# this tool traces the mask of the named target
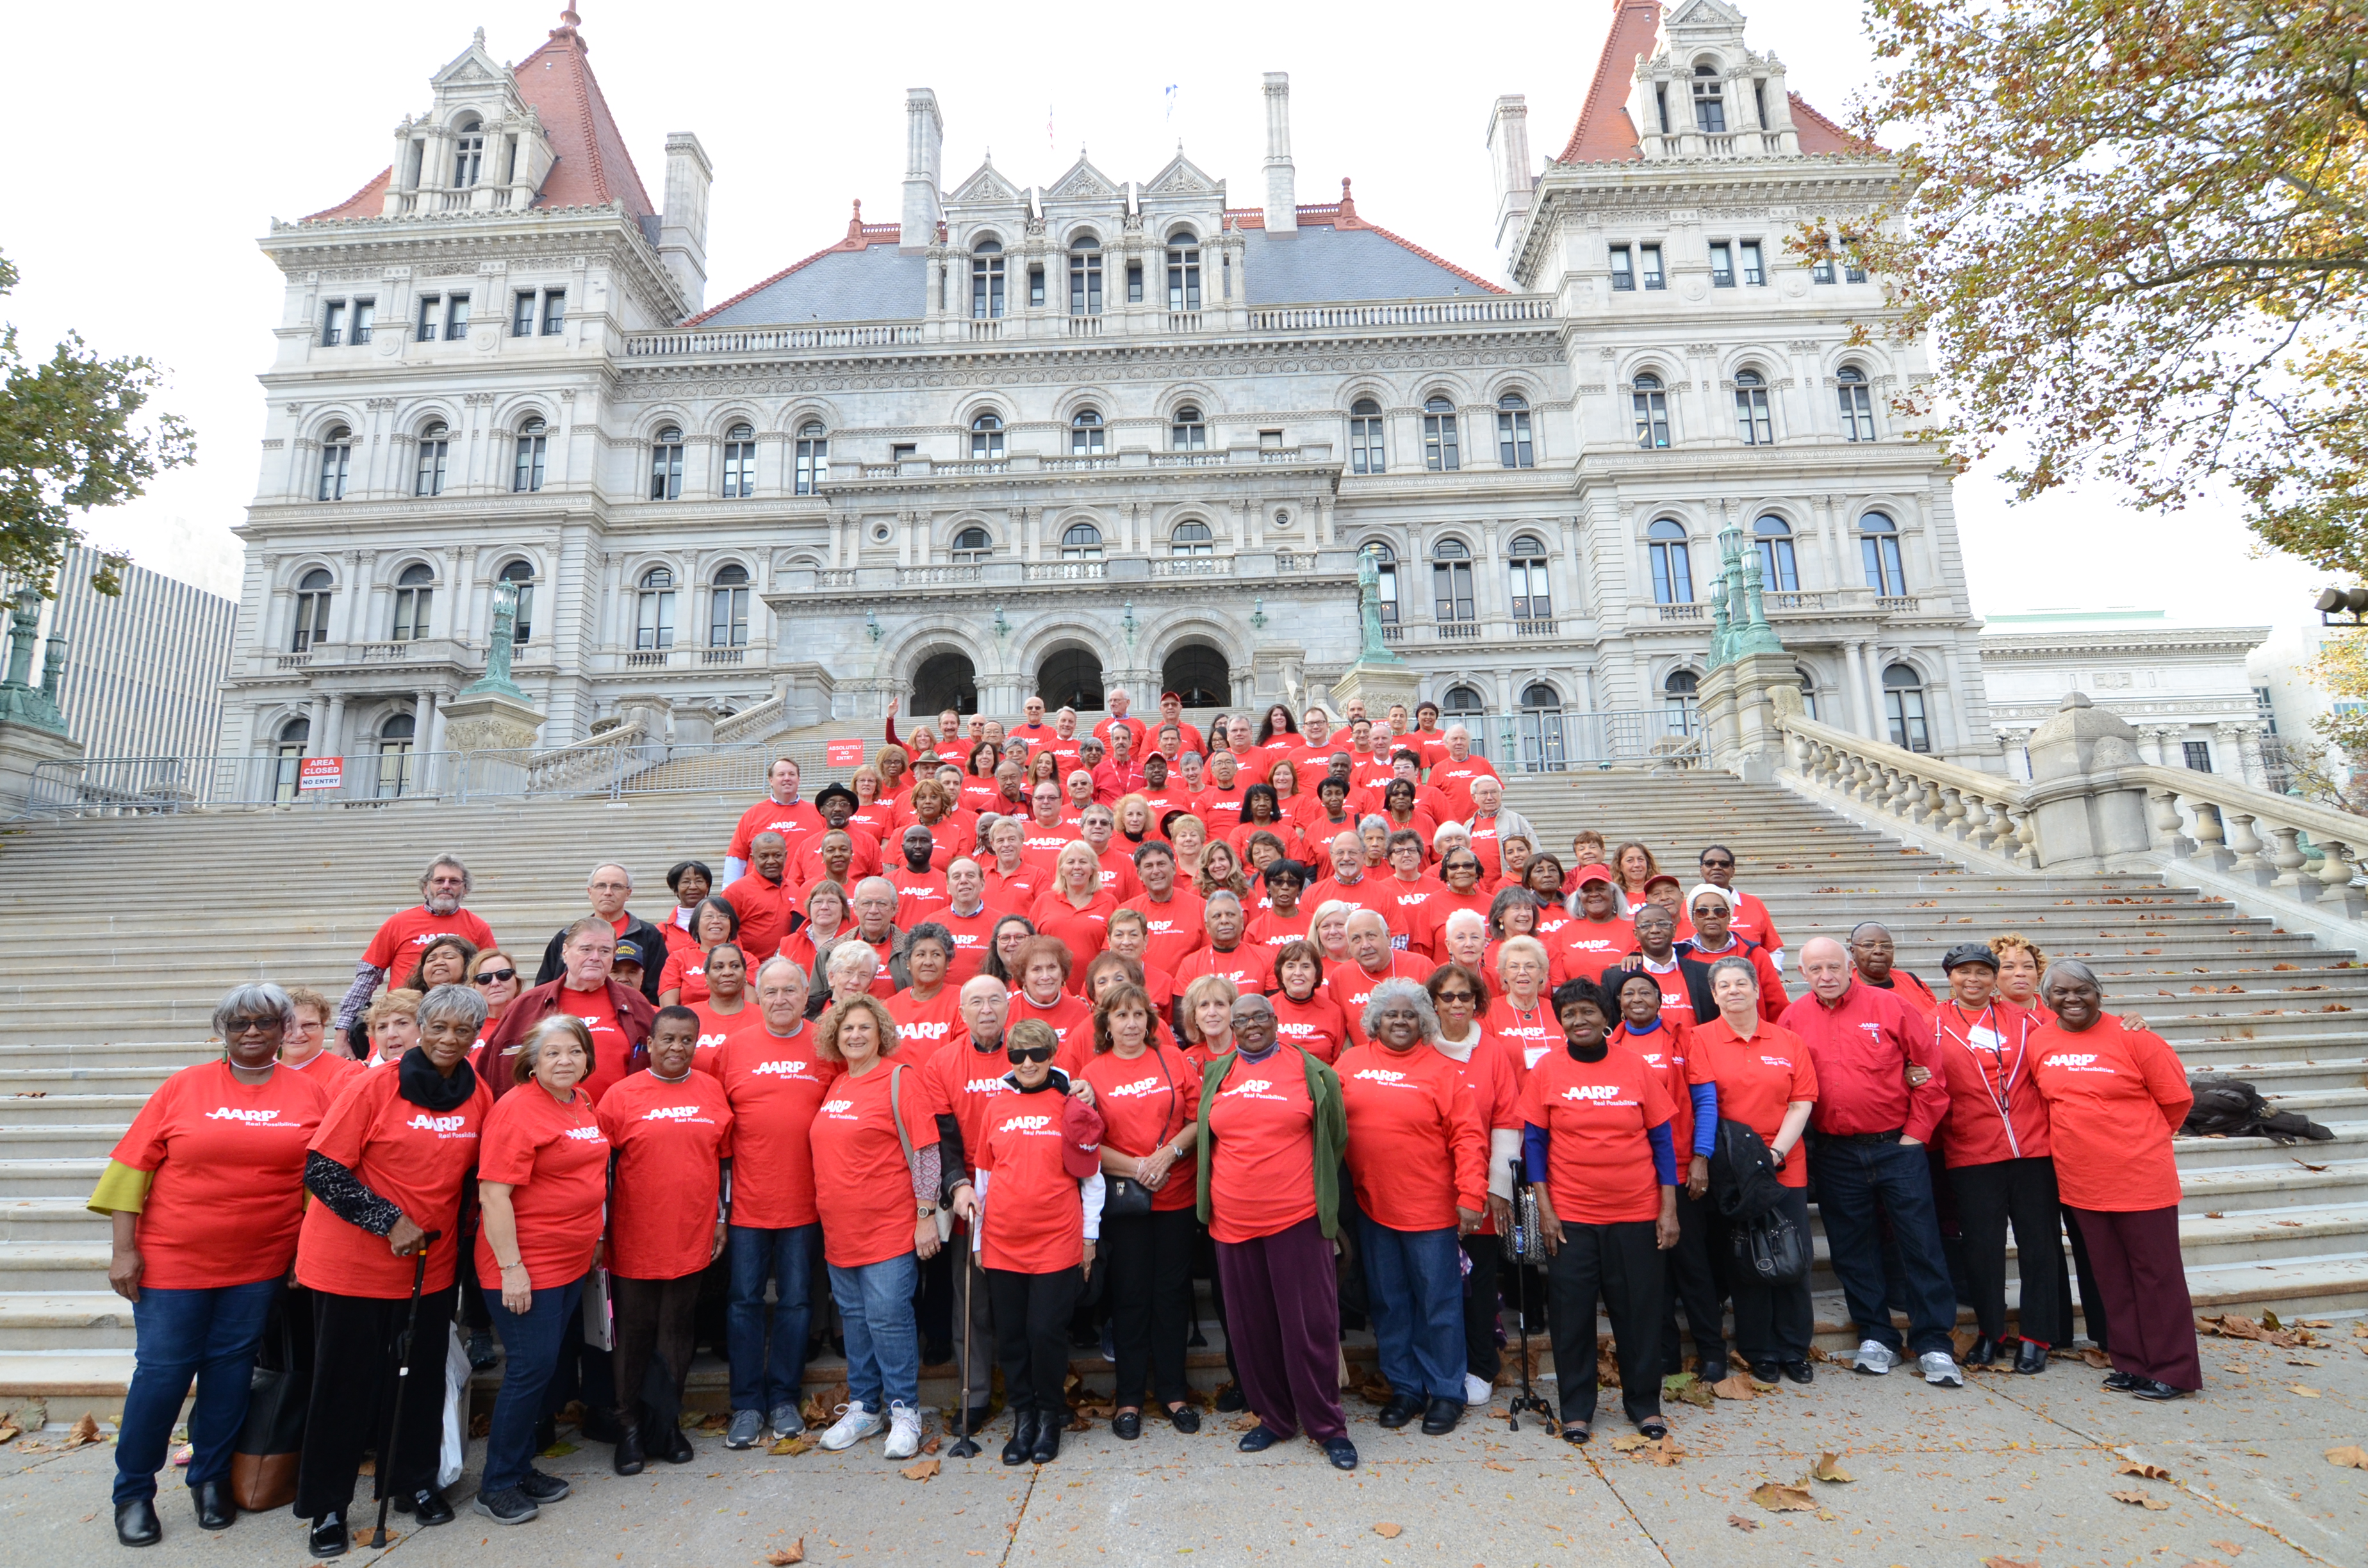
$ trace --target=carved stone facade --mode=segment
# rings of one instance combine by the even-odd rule
[[[2263,744],[2273,726],[2248,669],[2248,658],[2271,634],[2268,627],[2181,628],[2168,626],[2160,611],[2051,612],[1993,617],[1979,642],[1991,714],[2012,778],[2030,778],[2029,744],[2033,731],[2055,717],[2065,696],[2076,691],[2119,715],[2135,732],[2143,762],[2219,773],[2259,787],[2283,788],[2264,764]]]

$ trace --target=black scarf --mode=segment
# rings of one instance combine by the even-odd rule
[[[438,1071],[422,1048],[413,1046],[398,1062],[399,1097],[431,1113],[446,1113],[466,1103],[475,1093],[477,1082],[474,1072],[464,1058],[449,1078]]]

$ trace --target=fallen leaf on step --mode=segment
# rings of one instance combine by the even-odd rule
[[[1758,1521],[1746,1518],[1738,1515],[1730,1514],[1727,1522],[1733,1527],[1745,1531],[1755,1531],[1760,1527]]]
[[[20,1097],[34,1098],[48,1097],[48,1091],[19,1091],[11,1097]]]
[[[1235,1417],[1229,1425],[1232,1430],[1246,1432],[1252,1430],[1261,1425],[1261,1418],[1255,1413],[1246,1413]]]
[[[2125,1461],[2118,1466],[2114,1473],[2118,1475],[2135,1475],[2146,1479],[2170,1480],[2172,1475],[2165,1467],[2150,1463],[2138,1461]]]
[[[1732,1374],[1728,1377],[1710,1386],[1710,1392],[1718,1399],[1748,1402],[1757,1396],[1757,1387],[1753,1380],[1743,1374]]]
[[[790,1546],[774,1550],[767,1553],[765,1561],[772,1568],[788,1568],[791,1565],[803,1562],[805,1559],[802,1537]]]
[[[2320,1397],[2320,1391],[2300,1384],[2289,1385],[2290,1391],[2303,1397],[2316,1398]]]
[[[2325,1165],[2316,1165],[2296,1159],[2293,1161],[2307,1171],[2315,1173],[2322,1173],[2330,1168]]]
[[[1677,1444],[1674,1437],[1666,1435],[1646,1448],[1646,1455],[1656,1466],[1663,1468],[1676,1468],[1687,1451]]]
[[[2039,1568],[2039,1564],[1998,1557],[1982,1559],[1981,1568]]]
[[[941,1461],[935,1459],[925,1459],[903,1469],[898,1472],[910,1481],[926,1482],[938,1474],[941,1468]]]
[[[1831,1483],[1851,1483],[1855,1479],[1839,1466],[1838,1453],[1823,1452],[1810,1472],[1818,1481]]]
[[[1631,1452],[1647,1446],[1649,1440],[1637,1434],[1625,1434],[1612,1437],[1610,1446],[1616,1452]]]
[[[22,1434],[22,1428],[17,1425],[13,1416],[0,1416],[0,1446],[13,1441]]]
[[[1382,1522],[1373,1526],[1374,1533],[1385,1539],[1395,1539],[1402,1534],[1402,1526],[1393,1522]]]
[[[2142,1492],[2133,1491],[2117,1491],[2107,1494],[2112,1499],[2137,1506],[2152,1511],[2166,1510],[2171,1506],[2167,1502]]]
[[[2104,1354],[2093,1348],[2085,1348],[2080,1353],[2080,1357],[2084,1363],[2092,1369],[2101,1369],[2110,1368],[2112,1364],[2109,1358]]]
[[[1752,1501],[1769,1511],[1815,1511],[1817,1506],[1808,1492],[1796,1485],[1770,1482],[1756,1487],[1749,1494]]]
[[[776,1455],[800,1455],[811,1450],[814,1446],[800,1436],[793,1435],[780,1438],[769,1446],[768,1452]]]
[[[1495,1460],[1485,1460],[1484,1467],[1492,1470],[1508,1472],[1512,1472],[1516,1467]]]
[[[1704,1408],[1713,1404],[1713,1389],[1693,1373],[1684,1372],[1664,1378],[1664,1397]]]
[[[67,1450],[99,1443],[104,1439],[93,1415],[85,1413],[73,1425],[63,1447]]]
[[[2358,1445],[2348,1445],[2326,1450],[2325,1458],[2332,1465],[2368,1471],[2368,1451]]]

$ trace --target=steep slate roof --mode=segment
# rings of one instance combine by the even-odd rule
[[[652,230],[659,210],[650,199],[587,60],[588,52],[571,6],[546,42],[515,68],[513,74],[523,100],[538,111],[556,160],[533,204],[538,207],[597,206],[618,200],[645,231]],[[341,204],[307,216],[306,221],[380,216],[392,171],[390,167]]]
[[[870,321],[918,318],[926,305],[927,256],[899,254],[900,224],[864,225],[859,201],[855,202],[847,234],[838,242],[799,261],[685,322],[685,326],[791,325],[809,321]]]
[[[1620,0],[1577,121],[1558,162],[1641,160],[1641,142],[1624,108],[1637,64],[1651,52],[1657,36],[1661,13],[1658,0]]]

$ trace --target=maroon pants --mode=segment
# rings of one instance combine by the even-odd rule
[[[2192,1392],[2203,1386],[2198,1343],[2180,1243],[2176,1206],[2146,1210],[2123,1211],[2072,1209],[2091,1262],[2109,1332],[2108,1353],[2117,1370]]]
[[[1246,1402],[1268,1428],[1286,1437],[1302,1428],[1317,1442],[1346,1436],[1346,1418],[1338,1397],[1339,1322],[1333,1246],[1314,1216],[1275,1233],[1243,1243],[1215,1242],[1216,1261],[1224,1299],[1226,1329]]]

